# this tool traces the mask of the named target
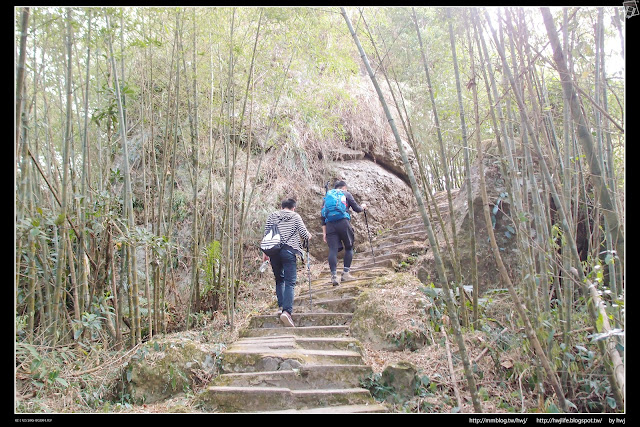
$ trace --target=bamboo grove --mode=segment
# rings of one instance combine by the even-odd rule
[[[508,289],[539,369],[556,396],[559,408],[564,412],[578,408],[573,402],[574,388],[567,376],[568,359],[575,356],[565,351],[563,356],[554,356],[553,333],[559,330],[565,340],[571,339],[576,303],[589,315],[586,322],[594,333],[591,337],[605,359],[603,363],[609,385],[609,407],[624,407],[625,381],[622,351],[624,288],[624,242],[622,224],[621,176],[617,175],[610,129],[612,124],[623,133],[621,124],[604,122],[613,120],[603,105],[607,97],[604,49],[603,9],[599,8],[595,31],[596,55],[593,97],[586,95],[592,108],[580,104],[574,75],[567,66],[568,10],[563,9],[564,51],[549,7],[540,9],[553,53],[553,59],[547,59],[550,67],[558,73],[562,86],[561,98],[563,102],[562,139],[557,133],[546,81],[539,77],[540,52],[533,56],[528,25],[521,10],[506,10],[504,18],[498,11],[500,37],[492,26],[490,14],[473,9],[460,13],[456,19],[464,23],[471,74],[466,86],[472,93],[471,107],[475,141],[472,147],[467,126],[453,26],[452,9],[445,9],[454,73],[469,206],[473,206],[470,180],[470,153],[473,149],[483,169],[483,146],[478,94],[485,89],[490,107],[485,117],[494,131],[503,165],[503,175],[510,178],[508,188],[511,219],[525,265],[532,267],[523,271],[517,287],[507,272],[492,227],[486,227],[498,269],[499,281]],[[422,194],[432,200],[433,192],[423,164],[419,169],[424,187],[420,188],[410,166],[397,125],[377,80],[384,79],[389,86],[403,129],[415,152],[421,153],[411,129],[411,118],[404,108],[402,89],[393,87],[382,64],[376,76],[344,7],[342,12],[392,129],[427,231],[449,312],[459,314],[451,318],[474,410],[483,412],[460,326],[469,323],[464,302],[456,309],[446,272]],[[416,13],[412,9],[440,150],[444,154],[436,104]],[[451,221],[451,241],[447,242],[455,277],[451,284],[460,283],[460,295],[464,294],[459,267],[455,221]],[[485,224],[492,224],[491,204],[494,214],[500,207],[499,203],[488,200],[482,169],[479,174]],[[485,39],[485,31],[497,50],[497,70],[502,69],[502,87],[497,81]],[[588,231],[586,257],[578,253],[579,223],[585,221]],[[472,280],[477,297],[475,236],[474,232],[469,235],[472,246]],[[359,16],[377,59],[384,65],[361,10]],[[517,149],[525,152],[522,170],[513,160]],[[536,238],[528,238],[524,225],[532,221]],[[450,177],[445,177],[444,181],[451,211]],[[472,302],[473,322],[478,322],[477,298]],[[532,156],[537,157],[542,173],[534,173]],[[586,109],[594,111],[594,117],[588,122]],[[487,28],[478,30],[484,16]],[[565,360],[554,364],[551,357]],[[558,348],[567,349],[566,340]],[[471,231],[475,227],[470,213]],[[592,232],[599,236],[594,242]],[[507,50],[511,53],[510,65]]]
[[[499,210],[508,220],[524,267],[515,280],[507,272],[492,227],[486,227],[496,265],[495,280],[511,297],[514,313],[526,337],[539,392],[554,395],[560,411],[576,409],[576,400],[606,396],[610,408],[624,408],[625,251],[624,246],[625,125],[622,71],[610,65],[624,60],[623,8],[290,8],[91,8],[23,7],[15,9],[15,288],[16,342],[45,347],[71,344],[124,350],[167,330],[189,329],[202,311],[223,311],[233,328],[235,300],[246,279],[262,221],[286,184],[273,184],[275,178],[299,169],[312,174],[313,149],[327,139],[347,140],[337,111],[354,101],[337,81],[356,78],[373,85],[399,150],[435,256],[438,283],[443,289],[470,397],[476,412],[482,412],[473,370],[465,351],[464,329],[481,328],[476,255],[471,257],[469,277],[464,277],[458,248],[460,239],[469,239],[475,255],[475,232],[463,237],[453,221],[445,226],[433,197],[436,192],[447,191],[449,211],[454,212],[451,191],[466,182],[468,205],[472,206],[470,171],[474,162],[484,168],[487,159],[497,159],[509,191],[498,201],[488,199],[484,173],[480,173],[484,224],[491,224]],[[586,329],[597,354],[576,368],[584,344],[575,337]],[[297,114],[305,117],[307,140],[292,136]],[[463,283],[475,286],[469,301],[449,297],[456,286],[464,296]],[[440,222],[446,245],[439,250],[433,228]],[[584,385],[601,373],[606,379],[586,393]],[[416,162],[411,164],[404,142],[410,146]],[[482,226],[470,214],[471,230]],[[444,258],[454,267],[447,272]]]
[[[288,70],[299,48],[288,42],[294,29],[284,31],[282,11],[253,9],[55,8],[16,8],[16,159],[16,299],[17,331],[22,340],[40,344],[105,342],[109,348],[133,345],[178,323],[189,328],[194,312],[224,310],[233,325],[233,302],[241,280],[243,253],[260,217],[250,208],[261,196],[260,182],[273,173],[271,167],[260,167],[264,152],[271,150],[281,125],[276,112],[281,93],[293,90],[285,86]],[[189,269],[192,287],[185,297],[177,287],[178,273]],[[251,161],[256,174],[236,172]],[[190,234],[189,243],[183,247],[180,233]],[[181,189],[184,175],[193,192]],[[238,140],[251,156],[241,157]],[[187,230],[177,228],[186,221],[192,226]],[[260,142],[250,138],[259,131]],[[290,46],[282,59],[277,55]],[[254,58],[261,68],[255,71]]]

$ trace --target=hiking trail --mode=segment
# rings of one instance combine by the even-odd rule
[[[357,279],[332,286],[328,268],[309,285],[305,260],[304,271],[299,270],[295,292],[293,320],[295,328],[283,327],[273,307],[273,313],[253,316],[237,340],[229,345],[220,355],[220,373],[199,396],[202,409],[213,412],[308,413],[357,413],[388,412],[387,407],[373,398],[368,390],[361,387],[360,381],[373,373],[371,367],[365,364],[361,343],[350,335],[350,325],[357,298],[375,278],[394,272],[394,265],[416,250],[425,251],[426,230],[419,217],[411,217],[397,222],[388,230],[372,238],[375,263],[369,242],[360,242],[360,250],[354,256],[350,273]],[[339,262],[339,275],[342,268]]]

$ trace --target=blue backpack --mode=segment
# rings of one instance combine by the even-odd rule
[[[345,218],[350,219],[350,216],[347,211],[347,202],[346,197],[342,190],[336,189],[331,189],[326,194],[324,198],[324,204],[321,213],[327,222],[333,222]]]

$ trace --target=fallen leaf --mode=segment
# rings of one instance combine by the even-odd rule
[[[510,360],[506,360],[502,362],[501,361],[501,366],[505,368],[506,369],[511,369],[513,366],[513,362]]]

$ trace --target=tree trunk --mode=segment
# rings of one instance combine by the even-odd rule
[[[72,38],[71,9],[67,7],[66,34],[67,68],[66,73],[66,118],[65,133],[63,155],[63,177],[61,187],[61,212],[58,218],[59,224],[59,240],[56,270],[56,283],[53,298],[53,319],[52,342],[57,343],[58,333],[57,327],[58,325],[60,305],[63,294],[63,271],[65,268],[65,261],[67,234],[68,233],[66,223],[68,213],[67,210],[67,190],[69,178],[69,153],[71,141],[72,90]]]
[[[134,231],[135,225],[132,198],[131,176],[129,162],[129,157],[125,117],[118,76],[116,69],[115,58],[111,38],[108,36],[108,41],[114,79],[114,83],[118,108],[120,129],[120,133],[122,141],[122,147],[124,171],[124,201],[127,218],[127,223],[130,233]],[[132,298],[133,307],[130,307],[132,319],[132,347],[141,342],[140,319],[137,278],[136,249],[132,243],[127,252],[130,263],[127,270],[131,271],[131,281],[128,291]],[[108,31],[111,29],[109,16],[105,13]]]
[[[20,153],[19,144],[21,132],[22,116],[22,110],[24,86],[26,52],[26,44],[28,33],[28,27],[30,12],[30,7],[23,7],[21,13],[20,40],[19,55],[16,67],[17,72],[16,81],[16,104],[15,108],[16,124],[16,148],[15,152]]]
[[[465,169],[465,177],[467,189],[467,204],[469,212],[469,236],[471,248],[471,267],[473,276],[477,278],[477,270],[474,209],[472,189],[471,184],[470,159],[464,110],[460,81],[458,64],[452,22],[451,9],[447,9],[447,15],[449,35],[454,68],[454,72],[456,83],[457,94],[459,114],[460,119],[463,145],[463,153]],[[464,298],[464,292],[463,281],[458,282],[460,294],[460,313],[463,325],[468,326],[468,320]],[[452,223],[456,223],[452,211],[450,216]]]
[[[619,220],[616,207],[609,189],[606,184],[605,177],[601,168],[593,140],[578,100],[577,94],[570,76],[558,37],[551,13],[548,7],[542,7],[541,11],[553,51],[553,56],[562,84],[563,91],[569,101],[570,109],[573,120],[577,127],[577,134],[591,171],[591,177],[594,182],[594,186],[602,203],[603,213],[611,233],[614,247],[620,260],[620,268],[624,269],[624,239],[622,226]]]

